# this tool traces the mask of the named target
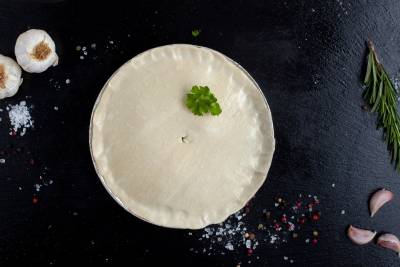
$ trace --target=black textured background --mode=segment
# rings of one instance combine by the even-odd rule
[[[400,4],[397,0],[363,1],[359,0],[223,1],[145,1],[126,4],[110,1],[105,3],[77,1],[4,1],[0,2],[0,53],[14,57],[13,50],[18,34],[30,28],[44,28],[55,40],[61,64],[41,74],[23,74],[24,83],[15,97],[0,101],[0,109],[23,100],[34,105],[32,115],[35,121],[35,128],[22,137],[10,137],[7,112],[0,113],[0,158],[6,158],[6,164],[0,164],[0,266],[38,266],[80,264],[131,266],[169,265],[176,266],[235,266],[239,262],[247,265],[248,258],[240,251],[217,256],[190,253],[189,248],[201,247],[200,241],[189,236],[187,231],[160,228],[143,222],[124,211],[106,192],[97,178],[91,162],[88,146],[88,128],[91,109],[102,86],[116,68],[140,52],[156,46],[173,43],[193,43],[216,49],[240,63],[257,80],[268,100],[273,115],[277,146],[268,180],[252,202],[255,210],[273,206],[273,196],[292,198],[300,193],[318,195],[321,201],[320,241],[316,247],[298,241],[282,245],[277,249],[263,244],[257,249],[250,265],[257,266],[291,265],[282,259],[285,255],[296,260],[292,265],[323,266],[394,266],[400,264],[395,254],[374,245],[354,246],[344,235],[349,222],[361,227],[400,234],[399,176],[389,163],[389,157],[382,139],[382,132],[375,127],[375,116],[362,110],[360,78],[364,70],[365,42],[368,37],[374,40],[383,62],[390,74],[396,75],[400,66]],[[367,203],[369,194],[380,186],[389,188],[396,193],[395,201],[383,208],[375,218],[369,219]],[[43,172],[55,182],[38,193],[39,203],[32,205],[33,186]],[[96,42],[97,48],[81,61],[75,46],[89,46]],[[198,38],[193,38],[190,31],[196,28],[203,30]],[[339,214],[342,209],[347,211],[345,215]],[[33,157],[35,165],[28,163]],[[107,45],[111,39],[115,45]],[[249,215],[248,220],[257,220]],[[71,84],[64,84],[70,78]]]

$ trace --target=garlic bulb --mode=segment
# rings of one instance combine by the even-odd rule
[[[1,99],[15,95],[18,89],[22,82],[21,75],[21,69],[19,65],[11,58],[4,56],[0,54],[0,99]]]
[[[56,66],[58,63],[58,57],[55,50],[55,44],[51,37],[45,31],[37,29],[31,29],[19,35],[16,42],[15,49],[15,53],[17,61],[22,68],[26,71],[32,73],[38,73],[42,72],[46,70],[51,66]]]

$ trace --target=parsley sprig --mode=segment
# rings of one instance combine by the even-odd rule
[[[208,86],[199,86],[195,85],[187,95],[186,102],[186,106],[196,115],[201,116],[209,112],[213,115],[219,115],[222,111],[221,107],[217,101],[217,99],[214,95],[210,90]]]

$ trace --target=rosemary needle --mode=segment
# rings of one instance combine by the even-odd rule
[[[375,48],[372,42],[368,40],[368,47],[369,51],[368,56],[368,61],[366,73],[364,81],[366,88],[363,94],[363,98],[371,106],[371,112],[376,112],[378,115],[378,128],[383,128],[385,140],[392,157],[392,161],[395,165],[397,170],[400,171],[400,118],[397,109],[397,93],[392,82],[389,77],[382,64],[379,62]]]

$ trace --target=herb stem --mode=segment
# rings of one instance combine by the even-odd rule
[[[400,117],[397,111],[397,93],[393,84],[383,66],[380,62],[377,55],[375,47],[371,40],[368,40],[368,46],[369,52],[368,57],[368,61],[366,73],[364,81],[366,88],[363,94],[363,98],[371,106],[371,112],[376,112],[378,115],[378,128],[383,128],[384,134],[384,138],[387,144],[388,149],[391,153],[392,161],[395,165],[397,170],[400,171]]]

